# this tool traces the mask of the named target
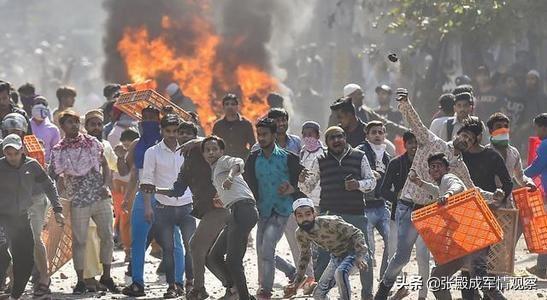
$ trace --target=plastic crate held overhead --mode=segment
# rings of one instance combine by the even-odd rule
[[[432,204],[417,210],[412,213],[412,220],[418,232],[431,252],[437,264],[444,264],[472,253],[499,242],[503,239],[503,230],[483,198],[478,189],[471,189],[450,197],[446,205]]]
[[[175,113],[184,120],[191,120],[190,114],[172,102],[153,90],[147,89],[148,90],[143,90],[125,93],[121,94],[115,104],[116,107],[137,120],[142,120],[142,116],[141,111],[148,106],[152,106],[161,111],[164,108],[168,106],[172,107]]]
[[[38,140],[35,135],[28,135],[23,138],[23,143],[25,147],[26,153],[29,157],[36,159],[44,168],[45,166],[45,151],[42,145]]]

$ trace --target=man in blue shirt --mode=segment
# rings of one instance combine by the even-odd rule
[[[534,125],[537,136],[541,139],[541,143],[537,150],[537,156],[530,166],[524,171],[525,175],[531,178],[538,176],[541,176],[541,184],[544,190],[547,188],[547,113],[542,113],[534,118]],[[526,269],[531,273],[543,279],[547,279],[547,254],[539,254],[537,261],[537,265]]]
[[[295,188],[298,184],[299,175],[303,169],[296,154],[285,150],[276,144],[276,132],[278,132],[276,123],[273,119],[267,118],[259,121],[256,126],[258,141],[260,149],[252,152],[249,157],[245,166],[244,176],[256,199],[259,213],[259,217],[256,242],[257,248],[260,290],[257,295],[259,299],[271,299],[275,269],[275,265],[288,276],[292,277],[296,272],[295,266],[275,256],[275,247],[283,235],[289,217],[292,213],[292,203],[297,197],[299,193]]]

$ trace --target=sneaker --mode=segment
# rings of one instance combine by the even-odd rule
[[[99,283],[107,288],[111,293],[118,294],[120,293],[120,291],[116,285],[111,277],[107,278],[101,277]]]
[[[185,291],[184,287],[182,283],[175,283],[175,288],[177,292],[178,296],[184,296],[185,292]]]
[[[85,283],[82,281],[78,281],[76,285],[73,290],[73,294],[76,295],[81,295],[87,292],[87,288]]]
[[[177,289],[175,285],[168,287],[167,292],[163,294],[163,298],[166,299],[173,299],[178,297]]]
[[[194,288],[189,292],[187,294],[186,299],[189,300],[203,300],[208,298],[209,296],[209,294],[207,293],[205,288],[204,287],[202,288]]]
[[[538,265],[535,265],[531,267],[525,269],[531,274],[536,276],[541,279],[547,279],[547,272],[544,268],[544,270],[540,270],[537,266]]]
[[[144,291],[144,287],[137,283],[133,282],[132,284],[124,288],[123,287],[122,293],[127,296],[134,297],[139,297],[146,296],[146,295]]]

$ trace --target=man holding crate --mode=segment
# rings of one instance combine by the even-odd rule
[[[440,153],[430,156],[427,160],[429,167],[429,173],[434,183],[424,181],[412,171],[409,177],[410,181],[426,191],[431,199],[437,199],[440,204],[446,204],[449,197],[465,191],[465,185],[458,177],[453,174],[449,173],[449,161],[444,153]],[[434,267],[431,273],[431,278],[437,280],[450,277],[464,266],[469,260],[473,268],[473,274],[481,276],[486,275],[486,261],[485,257],[488,253],[489,247],[479,251],[452,261],[445,264]],[[448,288],[432,291],[437,299],[451,299],[450,290]],[[490,299],[505,299],[499,290],[495,289],[484,290],[485,295],[488,295]],[[495,199],[504,197],[504,193],[500,190],[494,194]]]
[[[431,132],[422,122],[418,114],[408,99],[408,91],[405,89],[398,89],[396,101],[399,101],[399,109],[407,122],[411,130],[415,135],[418,143],[418,147],[411,167],[415,172],[419,176],[427,181],[433,181],[429,172],[429,167],[427,160],[432,154],[441,153],[445,154],[449,163],[452,173],[462,180],[466,188],[471,188],[475,187],[471,179],[467,168],[461,158],[461,151],[455,148],[452,143],[446,142]],[[407,179],[401,193],[401,198],[397,207],[396,218],[398,221],[398,237],[397,248],[387,267],[378,291],[374,298],[377,300],[387,300],[390,291],[405,265],[409,262],[413,246],[418,237],[418,233],[411,220],[411,212],[424,206],[435,202],[437,200],[429,198],[426,191],[411,181]]]
[[[524,172],[525,176],[532,177],[541,176],[541,184],[544,190],[547,186],[547,113],[542,113],[534,118],[534,125],[537,136],[541,139],[541,143],[537,150],[537,157],[532,163]],[[537,261],[537,265],[526,270],[542,279],[547,279],[547,254],[539,254]]]

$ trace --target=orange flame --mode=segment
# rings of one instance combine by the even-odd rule
[[[225,92],[240,92],[242,114],[253,121],[264,115],[268,108],[266,101],[267,94],[278,89],[278,82],[266,72],[253,65],[240,64],[233,73],[233,78],[219,78],[225,74],[222,60],[217,57],[216,49],[221,41],[220,37],[214,33],[214,29],[211,23],[199,16],[194,16],[183,24],[178,24],[164,15],[161,23],[163,31],[157,38],[151,38],[146,28],[127,28],[118,44],[118,50],[125,62],[130,79],[135,82],[141,82],[151,78],[154,82],[160,76],[168,75],[170,80],[177,82],[185,95],[192,99],[197,106],[201,122],[205,130],[209,133],[215,120],[219,117],[222,112],[220,99]],[[196,36],[195,40],[183,41],[193,50],[191,55],[177,54],[176,45],[168,45],[167,33],[179,26],[189,26]]]

